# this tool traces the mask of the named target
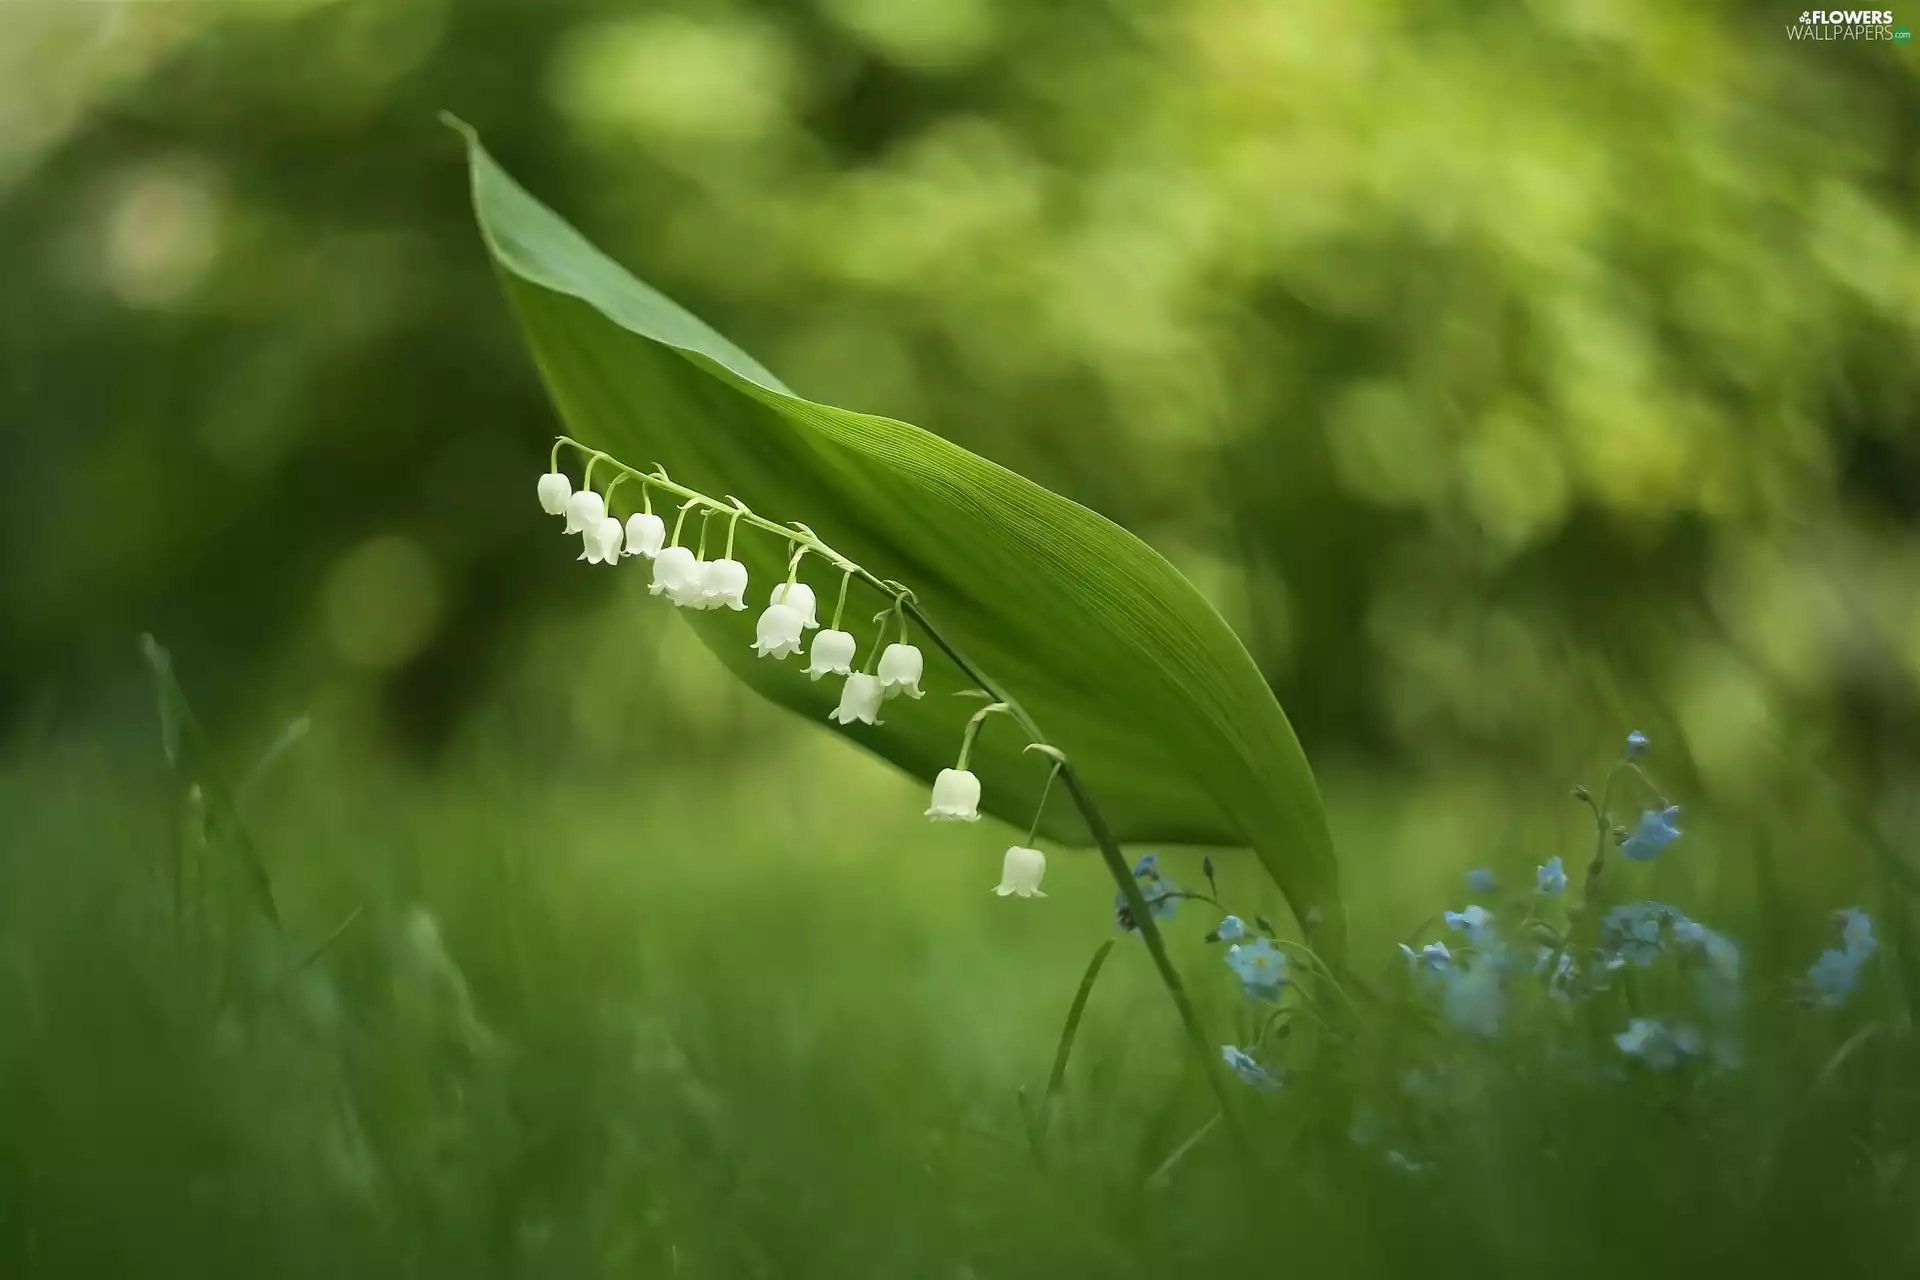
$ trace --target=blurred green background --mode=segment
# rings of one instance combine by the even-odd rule
[[[555,422],[476,241],[449,110],[474,124],[510,170],[600,244],[817,399],[912,420],[1106,513],[1167,553],[1238,629],[1288,711],[1325,788],[1364,953],[1458,902],[1465,868],[1584,860],[1589,828],[1563,794],[1641,727],[1693,825],[1659,887],[1752,915],[1751,943],[1799,957],[1873,877],[1873,849],[1920,844],[1920,167],[1920,52],[1908,45],[1789,42],[1778,5],[938,0],[348,0],[0,4],[0,828],[7,1009],[33,1032],[0,1052],[13,1124],[7,1257],[83,1247],[52,1224],[106,1164],[126,1183],[87,1212],[164,1234],[226,1199],[189,1179],[149,1202],[139,1176],[235,1125],[211,1167],[298,1167],[316,1182],[221,1224],[234,1261],[325,1274],[351,1254],[282,1257],[274,1215],[319,1214],[347,1184],[423,1238],[559,1265],[556,1242],[614,1238],[649,1267],[686,1244],[665,1201],[545,1208],[607,1082],[534,1072],[533,1096],[463,1097],[460,1122],[517,1134],[503,1172],[447,1153],[491,1140],[342,1112],[335,1074],[370,1067],[286,1052],[319,1082],[303,1092],[253,1058],[226,1083],[169,1013],[139,900],[180,838],[182,787],[163,762],[138,634],[161,637],[235,777],[294,716],[313,729],[259,784],[256,827],[293,935],[316,943],[358,907],[303,998],[486,1053],[674,1079],[677,1143],[738,1154],[754,1100],[815,1154],[880,1095],[933,1111],[1041,1078],[1079,964],[1111,925],[1098,867],[1056,855],[1044,904],[989,899],[1005,832],[922,828],[917,790],[848,747],[749,698],[633,580],[581,570],[532,498]],[[1121,1093],[1178,1069],[1170,1022],[1138,957],[1115,966],[1088,1030]],[[816,1196],[901,1194],[885,1160],[829,1169]],[[711,1273],[776,1274],[796,1257],[785,1220],[759,1224],[761,1256]],[[799,1120],[767,1099],[763,1068],[810,1106],[846,1084],[845,1113]],[[392,1114],[432,1117],[443,1076],[394,1077]],[[1251,863],[1225,859],[1229,892],[1275,913]],[[172,1048],[150,1111],[137,1083],[150,1045]],[[718,1200],[752,1201],[751,1142]],[[1178,1139],[1137,1118],[1149,1167]],[[153,1038],[95,1012],[135,1004]],[[997,1100],[978,1126],[1019,1142]],[[856,1088],[833,1056],[867,1044]]]

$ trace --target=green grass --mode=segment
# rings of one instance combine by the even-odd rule
[[[1742,940],[1753,958],[1739,1070],[1646,1072],[1611,1049],[1630,998],[1653,1010],[1675,996],[1659,974],[1572,1010],[1548,1002],[1523,970],[1497,1039],[1454,1035],[1402,978],[1391,942],[1420,923],[1407,898],[1458,906],[1454,868],[1389,874],[1395,802],[1357,784],[1329,786],[1338,827],[1379,838],[1351,860],[1362,995],[1339,1041],[1302,1029],[1286,1044],[1287,1088],[1245,1097],[1247,1158],[1237,1157],[1136,938],[1121,938],[1093,989],[1039,1159],[1018,1100],[1044,1091],[1060,1027],[1090,955],[1111,936],[1110,887],[1094,857],[1055,853],[1043,902],[993,898],[1003,831],[922,824],[918,789],[819,734],[715,695],[720,727],[680,732],[672,709],[605,742],[550,748],[510,701],[429,768],[401,762],[328,715],[253,788],[242,819],[272,876],[284,934],[260,910],[230,820],[191,802],[148,733],[89,733],[20,746],[0,785],[0,1273],[15,1275],[1180,1276],[1211,1273],[1360,1275],[1912,1274],[1916,1061],[1898,987],[1897,928],[1884,912],[1882,961],[1844,1010],[1796,1005],[1791,979],[1817,952],[1829,903],[1810,893],[1773,954],[1744,871],[1707,818],[1672,868],[1631,869],[1639,885]],[[1216,920],[1191,903],[1167,927],[1210,1028],[1244,1038],[1249,1007],[1202,935]],[[1245,914],[1279,915],[1251,860],[1222,858],[1222,891]],[[1349,1139],[1357,1107],[1376,1114],[1380,1140]],[[1199,857],[1172,852],[1169,873],[1197,886]],[[1412,1176],[1388,1166],[1392,1146],[1425,1166]],[[1565,814],[1568,850],[1585,839],[1578,810]],[[248,759],[216,735],[215,758]]]

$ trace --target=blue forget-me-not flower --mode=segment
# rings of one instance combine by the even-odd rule
[[[1630,963],[1643,968],[1652,964],[1660,949],[1661,920],[1668,909],[1653,903],[1621,904],[1611,909],[1602,922],[1603,940],[1610,945],[1610,959],[1616,968],[1620,964]]]
[[[1672,1028],[1656,1019],[1632,1018],[1627,1029],[1614,1037],[1616,1045],[1628,1056],[1637,1057],[1653,1069],[1664,1070],[1673,1066],[1681,1056],[1698,1056],[1703,1052],[1704,1043],[1697,1029],[1686,1023]]]
[[[1225,961],[1251,997],[1276,1000],[1287,977],[1286,957],[1269,939],[1260,938],[1249,944],[1237,944],[1229,948]]]
[[[1490,927],[1494,918],[1491,912],[1478,905],[1469,905],[1460,912],[1445,911],[1443,917],[1449,927],[1466,934],[1470,942],[1480,944],[1490,936]]]
[[[1221,1050],[1222,1058],[1241,1080],[1250,1086],[1263,1091],[1270,1091],[1280,1087],[1280,1082],[1249,1054],[1234,1045],[1222,1045]]]
[[[1636,861],[1651,861],[1669,844],[1684,834],[1675,824],[1681,812],[1679,806],[1669,806],[1662,811],[1644,810],[1634,830],[1620,846],[1622,855]]]
[[[1835,1007],[1842,1003],[1856,985],[1860,968],[1877,950],[1877,941],[1874,937],[1870,918],[1858,908],[1850,908],[1836,915],[1842,923],[1842,948],[1825,950],[1807,973],[1806,982],[1814,993],[1815,1003],[1827,1007]]]
[[[1443,973],[1451,967],[1452,955],[1444,942],[1435,941],[1423,947],[1417,952],[1407,944],[1399,944],[1411,967],[1418,969],[1422,968],[1431,973]]]
[[[1555,856],[1536,869],[1536,892],[1545,895],[1557,895],[1565,890],[1567,883],[1563,862],[1561,856]]]
[[[1163,877],[1159,869],[1157,854],[1147,853],[1138,860],[1133,871],[1134,878],[1140,882],[1139,889],[1155,919],[1162,919],[1173,915],[1178,905],[1175,887]],[[1121,929],[1130,931],[1136,927],[1129,911],[1124,893],[1116,892],[1114,902],[1116,920]]]

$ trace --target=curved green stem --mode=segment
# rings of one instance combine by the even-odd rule
[[[732,560],[736,533],[741,515],[746,513],[746,507],[735,499],[736,510],[729,524],[724,559]]]
[[[853,575],[851,568],[844,571],[838,598],[834,612],[830,629],[839,631],[847,598],[848,586]]]
[[[1058,774],[1087,825],[1107,869],[1122,896],[1177,1011],[1192,1052],[1230,1123],[1230,1129],[1243,1155],[1249,1154],[1239,1119],[1238,1100],[1229,1087],[1202,1024],[1122,852],[1069,759],[1058,755]],[[981,671],[944,636],[915,603],[908,603],[905,607],[932,644],[943,652],[963,673],[997,700],[1034,743],[1046,743],[1046,736],[1021,705]]]
[[[1023,843],[1028,847],[1032,847],[1036,836],[1053,783],[1063,765],[1057,758],[1053,763],[1043,787],[1041,796],[1036,808],[1034,816]]]
[[[692,500],[682,504],[672,530],[668,545],[676,547],[680,545],[680,537],[685,518],[689,510],[696,504]]]
[[[969,720],[963,733],[963,738],[955,768],[963,771],[967,769],[973,747],[980,730],[987,718],[994,714],[1007,712],[1009,708],[1005,702],[995,702],[975,713]]]

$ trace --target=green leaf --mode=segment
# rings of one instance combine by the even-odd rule
[[[640,469],[662,464],[675,479],[712,495],[736,495],[763,517],[802,522],[876,576],[908,585],[926,615],[969,661],[1015,698],[1052,743],[1067,752],[1119,840],[1253,848],[1298,914],[1319,906],[1330,952],[1343,941],[1335,862],[1317,790],[1296,737],[1254,663],[1223,619],[1165,559],[1112,521],[913,425],[813,402],[797,396],[759,362],[611,260],[503,172],[468,129],[474,208],[500,280],[568,433]],[[777,537],[743,528],[735,552],[752,573],[750,611],[684,613],[713,651],[760,693],[826,726],[839,682],[808,680],[795,661],[760,660],[750,651],[755,616],[785,565]],[[882,726],[837,730],[923,780],[954,764],[963,726],[980,704],[951,696],[972,684],[927,644],[926,700],[888,702]],[[1018,828],[1030,821],[1052,762],[1030,753],[1011,719],[994,716],[983,729],[971,762],[983,785],[983,808]],[[856,580],[845,618],[866,653],[883,598]],[[1066,843],[1086,844],[1090,833],[1073,808],[1056,801],[1043,816],[1041,832]],[[801,566],[828,614],[840,575],[816,558]],[[640,501],[639,485],[628,481],[615,497],[624,511]],[[716,516],[708,544],[714,556],[726,531]],[[573,572],[572,551],[556,546],[555,562]]]

